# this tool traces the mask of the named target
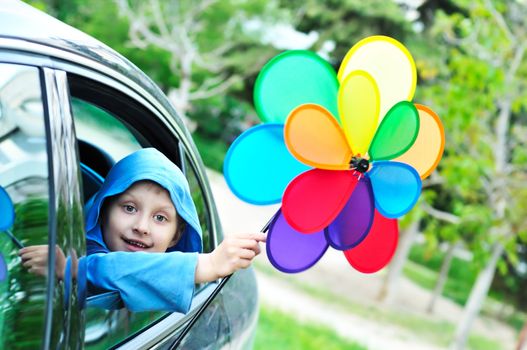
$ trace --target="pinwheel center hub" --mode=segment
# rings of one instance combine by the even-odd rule
[[[367,159],[359,157],[352,157],[351,161],[350,162],[350,168],[357,171],[361,173],[365,173],[369,168],[369,162]]]

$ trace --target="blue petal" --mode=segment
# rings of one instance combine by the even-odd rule
[[[421,192],[422,183],[419,175],[414,168],[404,163],[388,161],[373,162],[372,169],[366,174],[371,180],[375,201],[375,206],[382,215],[388,218],[397,218],[407,213],[415,204]]]
[[[267,123],[250,128],[237,138],[227,153],[224,164],[224,174],[227,184],[235,195],[246,202],[260,205],[280,203],[285,188],[293,178],[310,168],[297,160],[290,153],[285,144],[283,133],[284,123]]]
[[[0,186],[0,231],[5,231],[13,225],[15,216],[14,207],[10,197],[2,186]]]

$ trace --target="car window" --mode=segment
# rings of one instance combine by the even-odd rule
[[[117,90],[82,77],[73,75],[69,77],[73,114],[81,161],[84,198],[86,202],[96,191],[101,182],[113,164],[125,156],[143,147],[156,147],[168,157],[186,173],[198,212],[203,231],[204,251],[211,251],[211,241],[210,218],[207,205],[193,166],[187,161],[181,161],[178,141],[168,129],[158,121],[156,116],[132,98]],[[85,338],[85,348],[92,349],[112,346],[150,326],[167,314],[166,312],[132,312],[124,308],[112,310],[92,306],[109,304],[100,303],[106,296],[88,298],[87,320]],[[98,176],[92,177],[87,171],[93,171]],[[200,291],[205,285],[196,286],[196,291]]]
[[[38,68],[0,63],[0,295],[0,349],[18,349],[22,343],[25,348],[40,348],[44,332],[47,285],[46,278],[29,273],[22,265],[21,260],[17,253],[21,245],[48,245],[49,194],[50,188],[44,113],[39,72]]]
[[[98,190],[104,177],[113,164],[128,154],[141,148],[141,144],[123,122],[106,110],[92,103],[77,97],[72,97],[72,109],[81,157],[81,163],[85,202]],[[163,316],[166,312],[152,312],[134,313],[125,309],[109,310],[99,307],[93,307],[89,299],[86,318],[85,345],[87,349],[98,349],[102,347],[109,347],[115,344],[148,325],[153,321]],[[96,172],[101,177],[96,185],[87,183],[95,180],[87,178],[86,169]],[[87,186],[96,186],[92,189],[88,189]]]
[[[82,148],[87,144],[94,146],[107,153],[111,158],[115,162],[127,155],[141,148],[139,142],[123,123],[104,109],[97,106],[80,98],[72,97],[71,102],[75,123],[77,138],[83,142]],[[91,167],[97,167],[94,154]],[[104,176],[104,173],[99,174]]]

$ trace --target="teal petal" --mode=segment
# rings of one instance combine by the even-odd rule
[[[301,163],[292,156],[285,145],[284,136],[284,124],[278,123],[271,123],[256,126],[249,129],[239,136],[228,150],[224,163],[224,175],[227,183],[233,193],[242,200],[254,204],[260,205],[280,203],[285,189],[291,180],[301,173],[311,168]]]
[[[321,105],[331,112],[338,121],[337,96],[339,85],[336,73],[330,64],[313,52],[302,50],[291,50],[278,55],[269,61],[261,70],[255,83],[254,92],[254,104],[259,117],[262,121],[284,123],[286,119],[292,110],[302,104],[311,103]]]

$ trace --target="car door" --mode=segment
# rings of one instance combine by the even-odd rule
[[[64,72],[40,66],[47,59],[34,57],[29,61],[26,56],[20,53],[0,50],[0,190],[4,196],[0,210],[4,224],[6,218],[13,219],[0,229],[0,277],[0,349],[32,348],[81,348],[77,335],[83,334],[83,296],[78,286],[83,277],[76,269],[79,256],[84,253],[84,241],[76,239],[76,231],[83,231],[79,172],[77,167],[75,141],[71,132],[72,120],[69,113],[67,92],[63,89],[66,76]],[[41,274],[31,271],[32,266],[23,265],[18,250],[24,247],[39,247],[48,248],[44,256],[49,262]],[[67,258],[68,271],[58,279],[55,264],[58,250]]]

